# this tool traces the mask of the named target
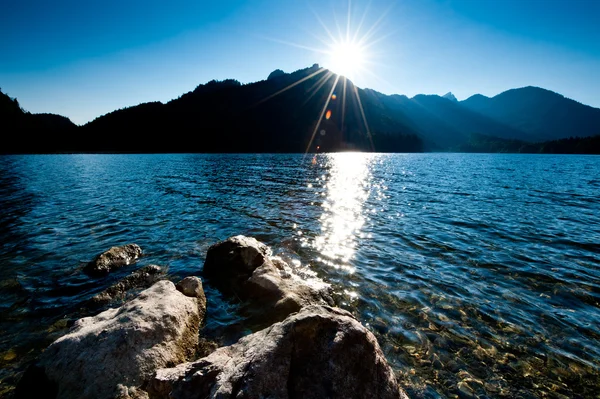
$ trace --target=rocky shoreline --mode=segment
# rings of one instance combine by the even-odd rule
[[[188,276],[176,284],[168,280],[160,267],[151,265],[134,272],[92,299],[91,304],[104,304],[125,297],[125,292],[134,288],[146,288],[133,299],[120,306],[76,321],[67,334],[54,341],[24,374],[15,391],[15,398],[104,398],[137,399],[180,398],[408,398],[399,385],[374,335],[348,312],[335,307],[330,286],[320,280],[302,278],[283,260],[272,256],[268,247],[254,238],[235,236],[209,247],[201,276],[226,296],[243,300],[245,312],[267,327],[244,337],[232,345],[219,347],[203,340],[201,327],[205,320],[207,301],[200,276]],[[101,277],[120,267],[134,263],[142,252],[140,246],[130,244],[109,249],[83,268],[90,276]]]

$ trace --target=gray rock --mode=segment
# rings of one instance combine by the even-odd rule
[[[91,298],[89,305],[92,307],[97,307],[102,306],[114,301],[125,299],[128,292],[135,289],[142,289],[147,288],[154,284],[157,281],[164,278],[165,272],[159,265],[148,265],[133,272],[112,286]]]
[[[170,367],[190,359],[194,356],[198,342],[198,329],[201,322],[197,299],[182,295],[172,282],[164,280],[143,291],[133,300],[118,308],[107,310],[93,317],[84,318],[77,321],[70,332],[50,345],[41,356],[38,363],[50,385],[56,387],[59,398],[90,398],[143,397],[143,392],[137,392],[134,388],[138,387],[159,368]],[[23,397],[28,397],[26,383],[19,383]]]
[[[145,387],[151,398],[170,398],[174,399],[201,398],[257,398],[261,397],[278,398],[408,398],[399,385],[374,336],[348,312],[337,308],[311,305],[268,328],[240,339],[236,344],[218,349],[208,356],[195,362],[181,364],[172,368],[160,369]]]
[[[93,276],[103,276],[118,268],[134,263],[142,253],[142,249],[136,244],[128,244],[126,245],[113,247],[98,256],[84,267],[84,272]]]
[[[177,283],[176,286],[177,290],[189,297],[196,298],[198,302],[202,317],[204,317],[204,311],[202,311],[206,309],[206,304],[207,302],[202,283],[202,281],[199,277],[193,276],[188,276]]]
[[[312,304],[333,305],[330,286],[317,278],[302,277],[281,259],[270,256],[271,252],[267,246],[253,238],[242,236],[236,236],[211,246],[208,250],[203,272],[210,282],[225,294],[248,301],[260,310],[261,316],[276,321],[282,320],[288,315],[299,310],[304,306]],[[271,309],[264,313],[265,308]]]
[[[242,296],[254,302],[263,314],[265,308],[269,310],[268,314],[275,320],[282,320],[290,314],[298,311],[303,307],[313,304],[330,305],[334,304],[331,294],[331,286],[316,278],[301,277],[281,259],[273,258],[268,258],[262,265],[255,269],[252,275],[245,283],[242,291]]]
[[[194,276],[189,276],[179,281],[176,285],[176,288],[185,295],[189,297],[194,297],[196,298],[205,296],[203,288],[201,278]]]

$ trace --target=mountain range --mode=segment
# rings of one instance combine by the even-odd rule
[[[316,65],[290,73],[275,69],[266,80],[242,85],[237,80],[211,81],[167,103],[151,102],[113,111],[81,126],[74,125],[68,118],[50,114],[31,114],[22,110],[17,101],[0,92],[0,121],[4,131],[13,132],[9,141],[5,139],[1,153],[74,152],[289,152],[354,150],[392,152],[436,151],[517,151],[537,152],[560,151],[563,141],[569,139],[570,152],[597,153],[600,146],[600,110],[577,102],[545,89],[528,87],[509,90],[490,98],[479,94],[459,102],[451,92],[444,95],[418,95],[411,98],[403,95],[386,95],[370,89],[363,89]]]

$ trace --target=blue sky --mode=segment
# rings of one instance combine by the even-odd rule
[[[460,101],[476,93],[492,96],[509,89],[531,85],[552,90],[583,103],[600,108],[600,0],[383,0],[361,1],[333,0],[307,1],[237,0],[205,1],[178,0],[114,1],[55,1],[22,0],[4,3],[0,15],[0,89],[18,99],[24,109],[33,112],[61,113],[80,125],[112,110],[149,101],[168,101],[212,79],[235,78],[244,83],[262,80],[275,68],[289,72],[318,63],[327,67],[328,56],[320,52],[331,43],[327,31],[336,37],[348,27],[361,38],[370,30],[367,69],[353,77],[355,84],[389,94],[444,94],[451,90]]]

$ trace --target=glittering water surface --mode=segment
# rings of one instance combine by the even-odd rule
[[[170,279],[200,272],[208,245],[236,234],[251,235],[271,246],[275,253],[307,269],[334,286],[339,304],[351,311],[375,333],[387,357],[413,397],[598,397],[600,380],[600,157],[539,155],[393,154],[339,153],[313,156],[289,155],[65,155],[0,157],[0,354],[2,393],[14,384],[23,368],[51,341],[67,331],[68,319],[85,315],[80,304],[136,268],[150,263],[168,266]],[[238,304],[226,301],[208,285],[209,315],[204,334],[228,344],[251,329],[236,312]],[[139,263],[101,281],[92,280],[81,273],[83,264],[110,247],[132,242],[139,244],[146,253]]]

